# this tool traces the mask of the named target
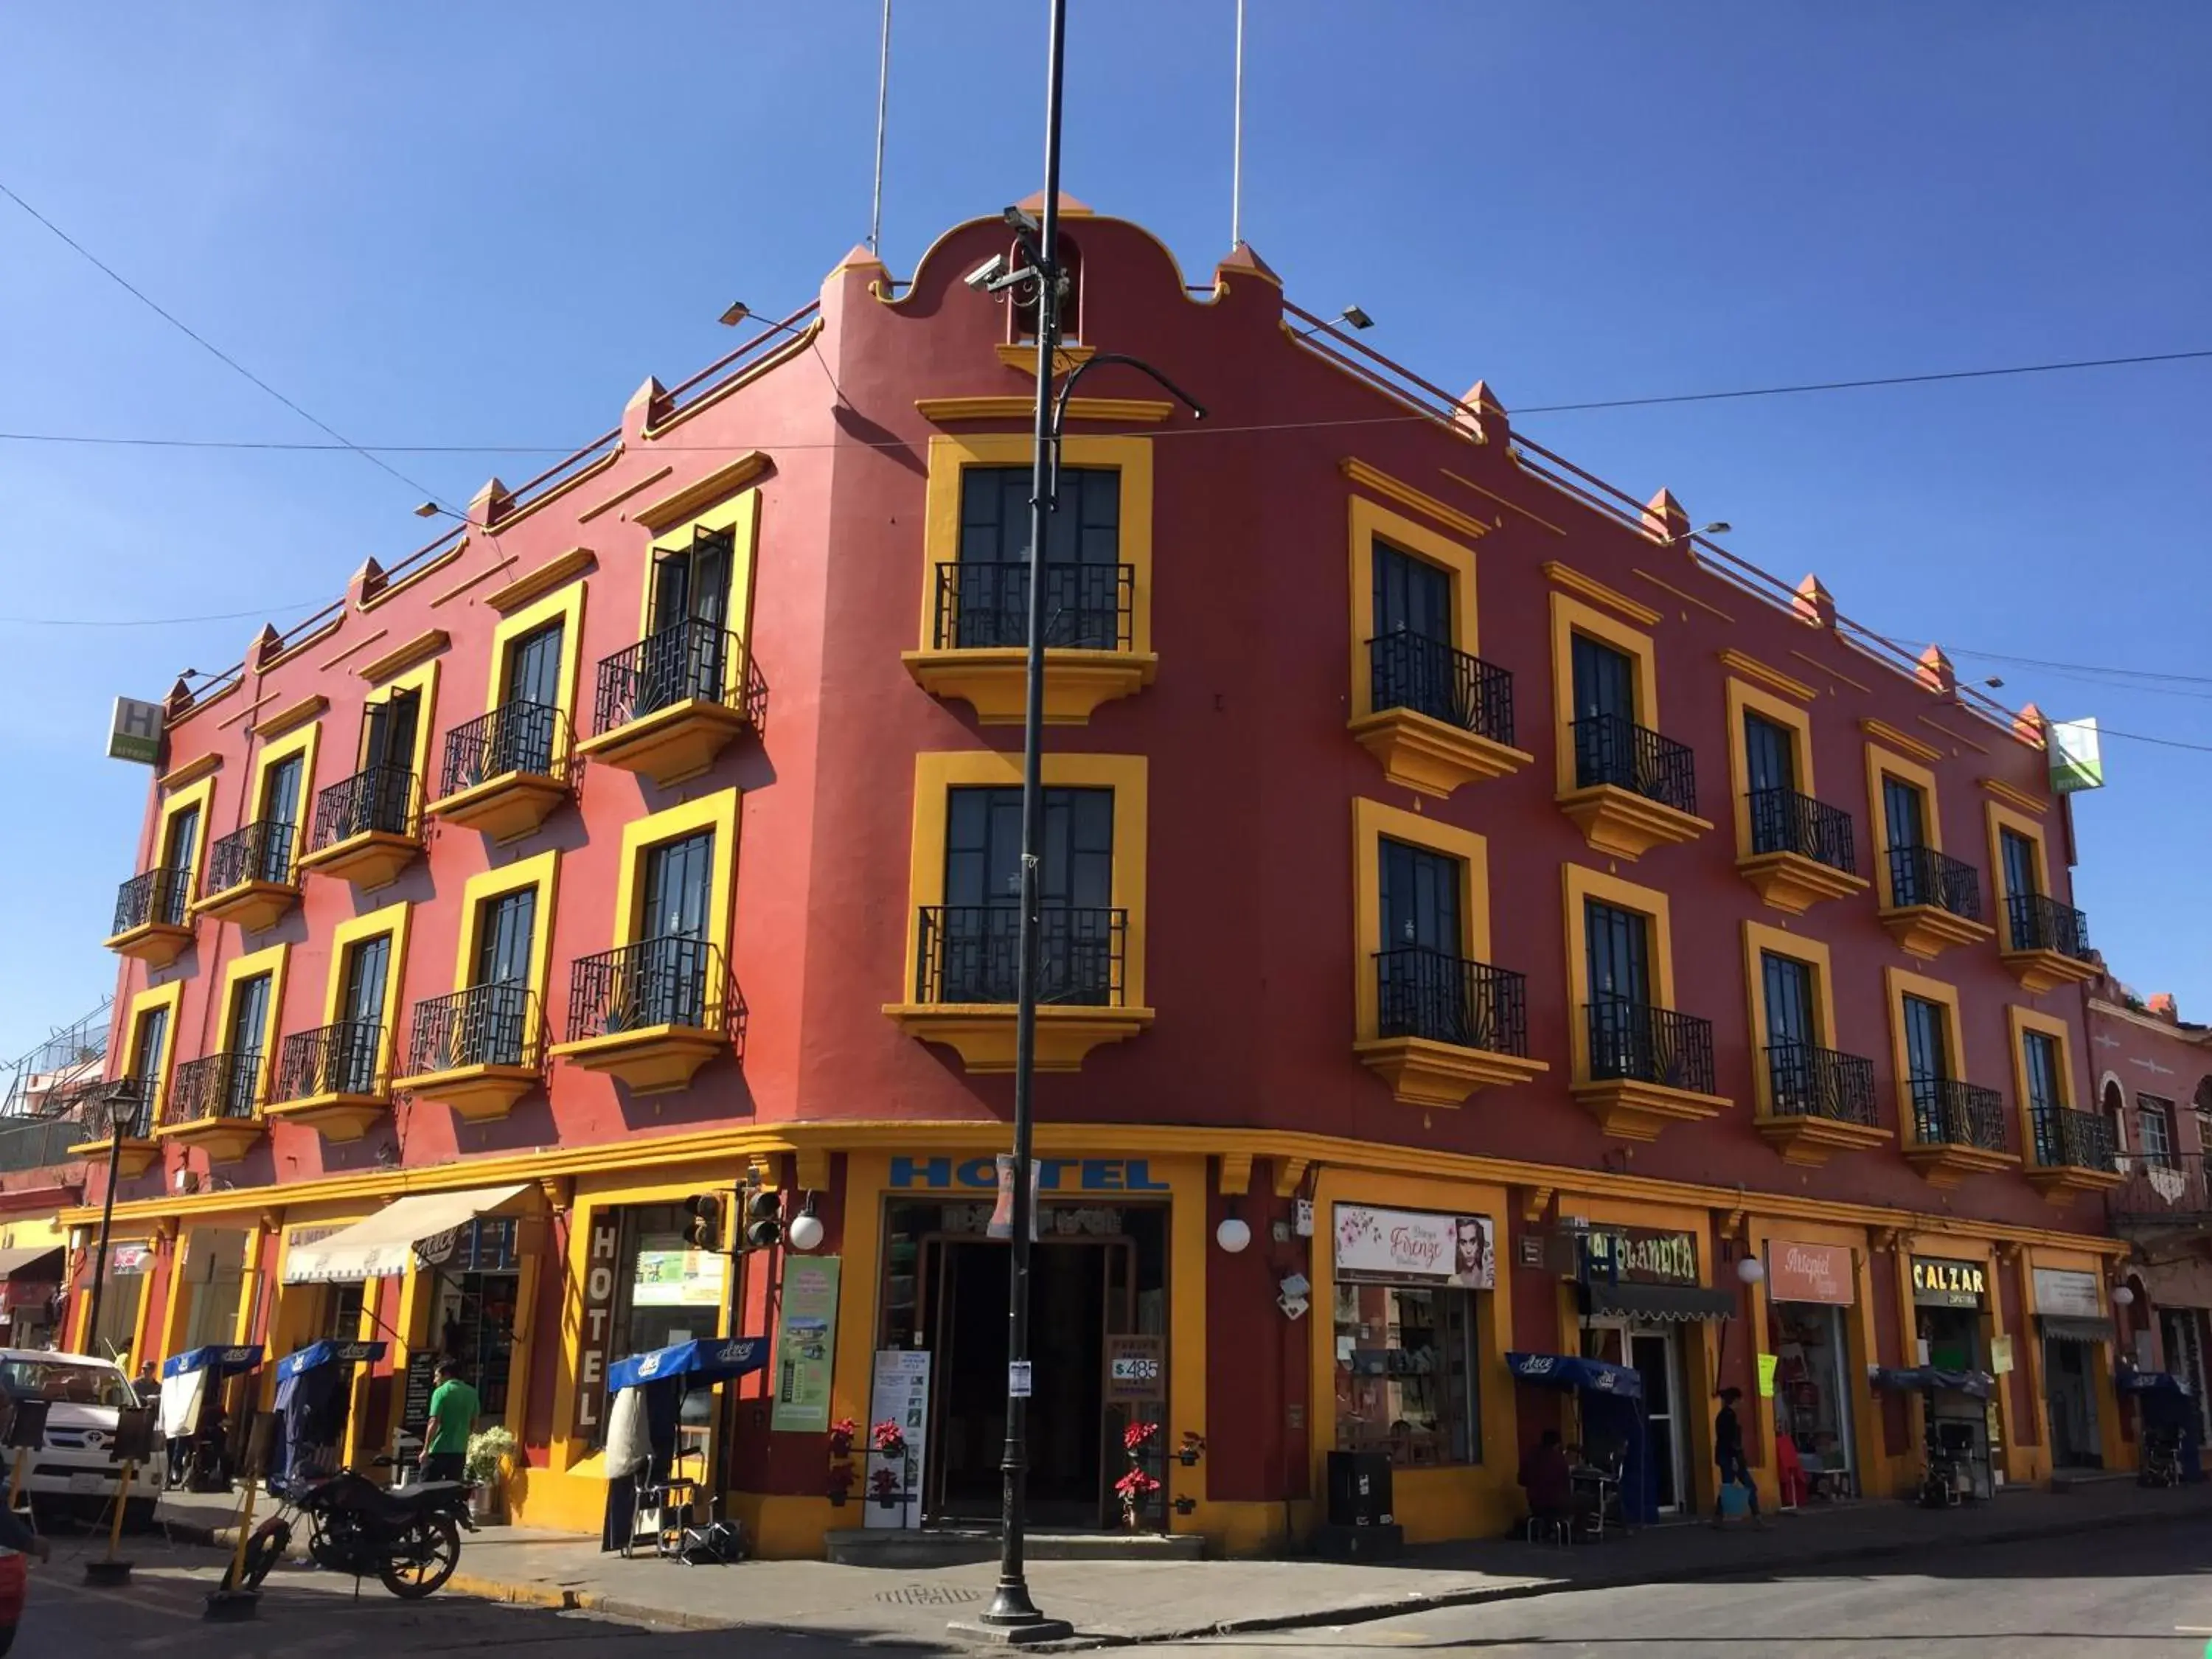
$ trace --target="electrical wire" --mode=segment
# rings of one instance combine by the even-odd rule
[[[185,617],[118,619],[77,617],[41,617],[0,615],[0,626],[101,629],[126,629],[177,626],[227,621],[252,619],[274,620],[320,607],[329,600],[316,600],[272,607],[262,606],[246,611]]]

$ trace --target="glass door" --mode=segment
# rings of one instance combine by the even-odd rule
[[[1641,914],[1595,901],[1585,901],[1585,941],[1590,1004],[1588,1019],[1591,1077],[1601,1079],[1645,1076],[1651,1056],[1647,919]]]
[[[564,643],[564,623],[557,619],[514,641],[508,647],[497,754],[486,760],[487,777],[515,771],[540,776],[551,774],[555,757],[556,726],[559,717],[560,669]]]
[[[524,1065],[537,890],[526,888],[487,901],[480,923],[475,984],[479,993],[471,1001],[469,1020],[472,1029],[465,1036],[468,1055],[463,1063]]]
[[[202,811],[197,805],[180,810],[169,819],[162,852],[161,866],[172,872],[161,891],[154,896],[149,908],[149,920],[180,927],[185,922],[192,885],[193,866],[198,847]]]
[[[1675,1358],[1676,1336],[1671,1329],[1654,1331],[1630,1328],[1627,1335],[1628,1362],[1642,1378],[1647,1431],[1646,1476],[1656,1513],[1678,1513],[1686,1503],[1684,1452],[1686,1441],[1680,1392],[1675,1385],[1679,1368]]]
[[[726,637],[733,546],[731,533],[696,534],[690,547],[656,554],[653,565],[653,636],[647,649],[641,715],[692,698],[720,702],[723,698]]]
[[[304,757],[296,754],[287,757],[270,769],[264,780],[259,817],[265,827],[258,853],[258,866],[246,875],[247,879],[279,884],[289,881],[299,817],[299,800]]]
[[[703,1025],[708,976],[707,959],[714,844],[712,830],[647,848],[644,873],[645,902],[636,969],[635,995],[640,1018],[644,1024]]]
[[[384,934],[355,944],[348,952],[339,1005],[340,1025],[333,1038],[331,1089],[339,1093],[369,1095],[375,1093],[385,1013],[385,991],[392,945],[391,935]]]
[[[222,1115],[248,1118],[253,1113],[258,1093],[271,983],[270,975],[263,973],[240,981],[234,990],[229,1024],[231,1062],[222,1098],[216,1107]]]

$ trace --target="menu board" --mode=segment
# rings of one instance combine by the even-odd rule
[[[830,1419],[830,1390],[842,1261],[837,1256],[791,1257],[785,1263],[776,1353],[777,1386],[771,1425],[775,1431],[827,1431]]]
[[[400,1419],[400,1431],[419,1438],[423,1436],[428,1422],[430,1398],[434,1387],[434,1371],[439,1356],[434,1350],[411,1350],[407,1357]]]

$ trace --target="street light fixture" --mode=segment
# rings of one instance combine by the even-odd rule
[[[1727,535],[1732,532],[1734,526],[1727,521],[1712,521],[1693,531],[1687,531],[1663,538],[1662,545],[1674,546],[1698,538]]]
[[[1316,324],[1295,334],[1294,338],[1304,339],[1325,328],[1332,328],[1340,322],[1356,331],[1363,331],[1373,327],[1373,318],[1356,304],[1345,307],[1335,318]]]

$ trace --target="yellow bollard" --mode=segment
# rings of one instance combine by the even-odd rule
[[[127,1509],[127,1500],[138,1466],[134,1462],[125,1462],[114,1503],[114,1512],[106,1555],[103,1560],[85,1563],[85,1582],[91,1585],[114,1586],[128,1583],[131,1567],[131,1562],[117,1559],[120,1535]]]

